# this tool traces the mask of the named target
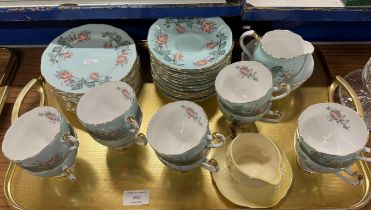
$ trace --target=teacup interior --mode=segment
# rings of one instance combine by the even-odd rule
[[[100,124],[109,122],[124,114],[131,106],[133,101],[135,98],[135,94],[133,90],[127,83],[121,82],[107,82],[88,91],[80,100],[77,106],[77,115],[80,120],[85,123],[90,124]]]
[[[218,95],[227,100],[233,103],[244,103],[254,101],[266,95],[268,91],[272,88],[272,76],[269,70],[262,64],[258,62],[254,61],[240,61],[227,66],[219,73],[216,79],[215,83],[215,87]]]
[[[275,30],[268,32],[263,36],[262,41],[262,46],[265,52],[275,57],[282,58],[290,58],[298,56],[304,54],[305,51],[302,38],[298,35],[294,33],[287,30]]]
[[[13,123],[6,133],[2,145],[2,150],[4,154],[8,159],[15,160],[23,160],[31,157],[37,154],[53,141],[55,137],[58,133],[62,122],[62,117],[60,113],[56,108],[44,106],[35,108],[24,114]]]
[[[165,154],[172,155],[181,154],[197,146],[205,135],[208,127],[208,122],[207,117],[202,108],[193,102],[185,101],[180,101],[176,102],[170,103],[159,109],[159,111],[151,118],[147,131],[147,137],[150,144],[156,151]]]
[[[251,133],[247,133],[245,134],[240,134],[232,141],[231,146],[231,154],[234,161],[238,169],[249,177],[259,179],[267,182],[273,184],[278,184],[281,179],[280,169],[281,163],[281,155],[279,150],[275,144],[270,140],[259,134]]]
[[[347,155],[361,150],[367,142],[368,138],[368,131],[364,121],[360,118],[356,112],[349,108],[335,103],[319,103],[321,104],[316,104],[309,107],[300,115],[298,122],[298,127],[299,133],[303,138],[306,143],[318,151],[328,154],[337,155]]]

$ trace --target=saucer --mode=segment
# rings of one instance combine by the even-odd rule
[[[224,106],[220,101],[218,97],[217,102],[218,100],[218,106],[222,114],[229,120],[234,121],[240,124],[246,124],[253,123],[260,120],[261,119],[268,113],[270,109],[269,108],[267,109],[262,113],[258,115],[254,116],[245,116],[233,113],[225,107]],[[267,107],[271,107],[272,102],[267,103]]]
[[[296,135],[298,134],[295,134],[294,147],[295,154],[298,156],[300,156],[300,158],[296,157],[298,163],[301,168],[307,172],[312,173],[333,173],[339,171],[339,169],[335,169],[328,167],[324,167],[316,163],[309,157],[307,155],[303,150],[300,145],[298,141],[296,139]]]
[[[48,46],[44,52],[41,59],[41,74],[50,85],[59,90],[69,93],[84,93],[88,90],[98,85],[108,81],[119,81],[125,77],[133,67],[137,57],[136,47],[134,42],[128,34],[122,30],[108,25],[100,24],[89,24],[74,28],[65,32],[53,40]]]
[[[149,51],[155,56],[158,61],[174,70],[180,69],[197,70],[208,68],[224,59],[227,52],[231,50],[233,46],[232,32],[228,25],[220,18],[187,18],[183,19],[159,19],[150,27],[147,39]]]
[[[292,169],[288,160],[284,152],[281,151],[282,160],[281,171],[282,178],[281,182],[277,185],[264,184],[258,183],[260,184],[254,183],[257,182],[253,180],[248,184],[240,183],[233,179],[230,174],[226,162],[226,155],[228,146],[231,141],[230,137],[226,140],[226,145],[217,149],[214,154],[212,158],[218,162],[220,169],[218,173],[212,173],[212,176],[215,182],[218,189],[224,197],[236,205],[253,208],[266,208],[274,206],[283,198],[285,197],[291,185],[293,177]]]
[[[190,164],[185,165],[181,165],[173,163],[170,162],[166,160],[156,153],[157,158],[166,166],[171,169],[179,171],[189,171],[195,169],[199,167],[201,167],[204,162],[207,162],[207,156],[209,153],[210,149],[206,149],[202,151],[202,156],[203,158],[197,161]]]
[[[292,78],[288,81],[287,80],[287,84],[289,84],[291,89],[291,92],[297,89],[298,88],[306,81],[310,78],[314,70],[314,62],[313,55],[307,55],[304,62],[303,66],[297,75]],[[249,51],[253,52],[254,50],[257,45],[256,40],[253,40],[246,45],[246,47]],[[249,60],[244,52],[241,55],[241,60]]]

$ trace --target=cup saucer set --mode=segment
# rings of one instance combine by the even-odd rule
[[[42,56],[41,70],[43,78],[62,107],[76,115],[82,126],[97,143],[113,149],[125,150],[136,144],[146,149],[147,142],[159,160],[169,169],[184,172],[200,168],[210,172],[217,188],[223,196],[236,205],[254,208],[267,208],[277,205],[287,194],[293,180],[293,171],[284,151],[272,140],[256,133],[240,133],[233,140],[211,130],[205,110],[193,101],[203,101],[215,94],[220,111],[228,120],[241,124],[249,124],[259,120],[275,123],[282,121],[282,113],[272,110],[272,101],[283,98],[302,85],[313,73],[314,63],[312,55],[314,49],[311,43],[305,41],[298,35],[286,30],[269,31],[261,38],[253,31],[244,32],[239,41],[243,50],[242,61],[230,64],[233,45],[231,30],[221,18],[195,18],[191,19],[160,19],[152,25],[148,34],[148,46],[151,59],[151,71],[155,85],[159,93],[175,101],[165,105],[153,114],[148,124],[146,134],[140,133],[143,114],[137,98],[141,85],[139,61],[134,41],[122,30],[106,25],[86,25],[69,30],[53,40]],[[308,173],[332,173],[351,184],[360,186],[363,177],[356,171],[352,171],[351,166],[358,160],[371,162],[369,158],[362,157],[362,152],[371,153],[371,149],[366,147],[369,133],[364,122],[355,111],[342,105],[331,103],[310,105],[299,117],[294,144],[298,164]],[[48,177],[65,176],[72,181],[76,179],[74,171],[79,145],[74,129],[60,111],[53,107],[43,106],[27,112],[14,121],[6,133],[2,145],[3,155],[34,176]],[[245,45],[244,40],[248,37],[255,39]],[[370,79],[365,75],[365,83]]]

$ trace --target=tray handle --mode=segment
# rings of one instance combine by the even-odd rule
[[[23,100],[24,102],[25,97],[31,89],[35,89],[38,93],[40,97],[40,106],[45,106],[46,102],[46,97],[45,92],[43,88],[43,81],[42,77],[38,77],[40,78],[35,78],[29,81],[26,85],[21,91],[17,97],[14,104],[12,111],[11,119],[11,123],[15,123],[14,122],[19,116],[20,107],[21,107]]]
[[[329,89],[329,101],[333,103],[334,103],[334,97],[336,89],[340,86],[346,90],[350,95],[356,108],[356,110],[359,116],[363,119],[364,117],[364,113],[362,105],[356,93],[352,87],[345,81],[345,79],[340,76],[336,76],[336,78],[334,82],[331,85]]]

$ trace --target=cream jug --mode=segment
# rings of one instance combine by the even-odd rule
[[[299,73],[304,63],[306,55],[314,53],[314,48],[311,43],[302,39],[302,37],[288,30],[275,30],[267,32],[262,38],[255,31],[251,30],[242,34],[240,38],[240,45],[242,49],[251,60],[255,60],[260,62],[269,68],[272,72],[275,84],[286,82]],[[253,52],[249,51],[244,43],[245,38],[252,37],[258,41],[256,46]]]

